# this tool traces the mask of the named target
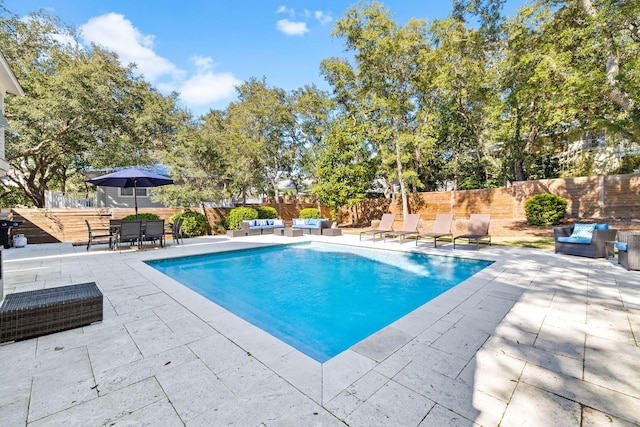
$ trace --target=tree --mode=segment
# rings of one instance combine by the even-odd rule
[[[346,60],[334,58],[322,62],[322,70],[325,77],[334,88],[334,94],[348,116],[352,118],[355,126],[362,126],[368,142],[374,145],[382,161],[382,172],[388,181],[398,179],[404,214],[408,214],[407,186],[412,184],[417,187],[421,185],[411,159],[416,149],[418,130],[421,123],[417,120],[420,104],[419,69],[420,57],[427,48],[425,36],[425,25],[423,21],[411,19],[404,27],[397,27],[389,12],[375,3],[362,3],[352,7],[336,22],[332,36],[344,38],[347,51],[352,51],[354,67]]]
[[[293,92],[290,101],[292,105],[294,117],[294,160],[286,174],[296,189],[296,194],[299,194],[303,180],[317,181],[316,167],[320,154],[320,147],[330,133],[330,129],[336,105],[334,100],[330,98],[328,93],[321,91],[315,86],[306,86]]]
[[[265,78],[261,80],[251,79],[237,88],[239,100],[229,105],[227,127],[231,152],[239,162],[235,170],[236,181],[242,188],[244,192],[251,187],[272,188],[278,204],[278,183],[293,162],[294,150],[293,130],[294,126],[293,113],[284,90],[277,88],[268,88]]]
[[[170,168],[171,176],[180,185],[161,187],[153,190],[153,199],[168,206],[177,207],[190,207],[198,204],[204,213],[205,202],[211,201],[216,202],[228,195],[228,172],[231,167],[230,158],[226,156],[224,142],[226,136],[224,125],[224,112],[212,109],[203,119],[203,123],[190,122],[182,126],[178,132],[175,142],[170,149],[164,150],[161,157],[164,163]]]
[[[370,152],[364,143],[361,133],[362,129],[353,127],[344,116],[332,124],[331,132],[321,145],[316,168],[317,181],[312,190],[324,204],[331,208],[333,218],[335,222],[338,209],[343,206],[353,207],[360,201],[366,198],[367,191],[371,188],[372,181],[375,176],[375,161],[371,157]]]
[[[44,207],[44,191],[55,185],[65,192],[67,179],[89,167],[101,167],[153,163],[152,149],[162,146],[173,135],[177,120],[176,116],[175,95],[164,97],[143,80],[134,76],[132,68],[119,66],[117,55],[95,46],[85,49],[78,43],[74,29],[62,25],[58,19],[40,11],[24,20],[11,16],[0,17],[0,41],[5,55],[26,95],[7,99],[7,118],[13,131],[7,134],[6,156],[12,169],[6,189],[13,186],[22,190],[36,207]]]

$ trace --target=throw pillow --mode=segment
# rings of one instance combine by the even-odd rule
[[[591,239],[595,228],[596,224],[589,224],[575,223],[571,236],[572,238],[576,238]]]

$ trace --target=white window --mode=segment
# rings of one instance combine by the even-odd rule
[[[133,187],[129,187],[127,188],[120,188],[120,196],[128,197],[132,197],[134,196],[133,192],[134,188]],[[148,195],[147,188],[136,188],[136,193],[137,197],[148,197]]]

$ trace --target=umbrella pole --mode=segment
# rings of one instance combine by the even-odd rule
[[[135,215],[136,220],[138,218],[138,214],[137,197],[137,180],[134,179],[134,197]]]

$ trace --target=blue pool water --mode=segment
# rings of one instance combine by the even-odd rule
[[[151,261],[149,265],[322,363],[407,314],[491,264],[491,262],[347,246],[314,242]]]

